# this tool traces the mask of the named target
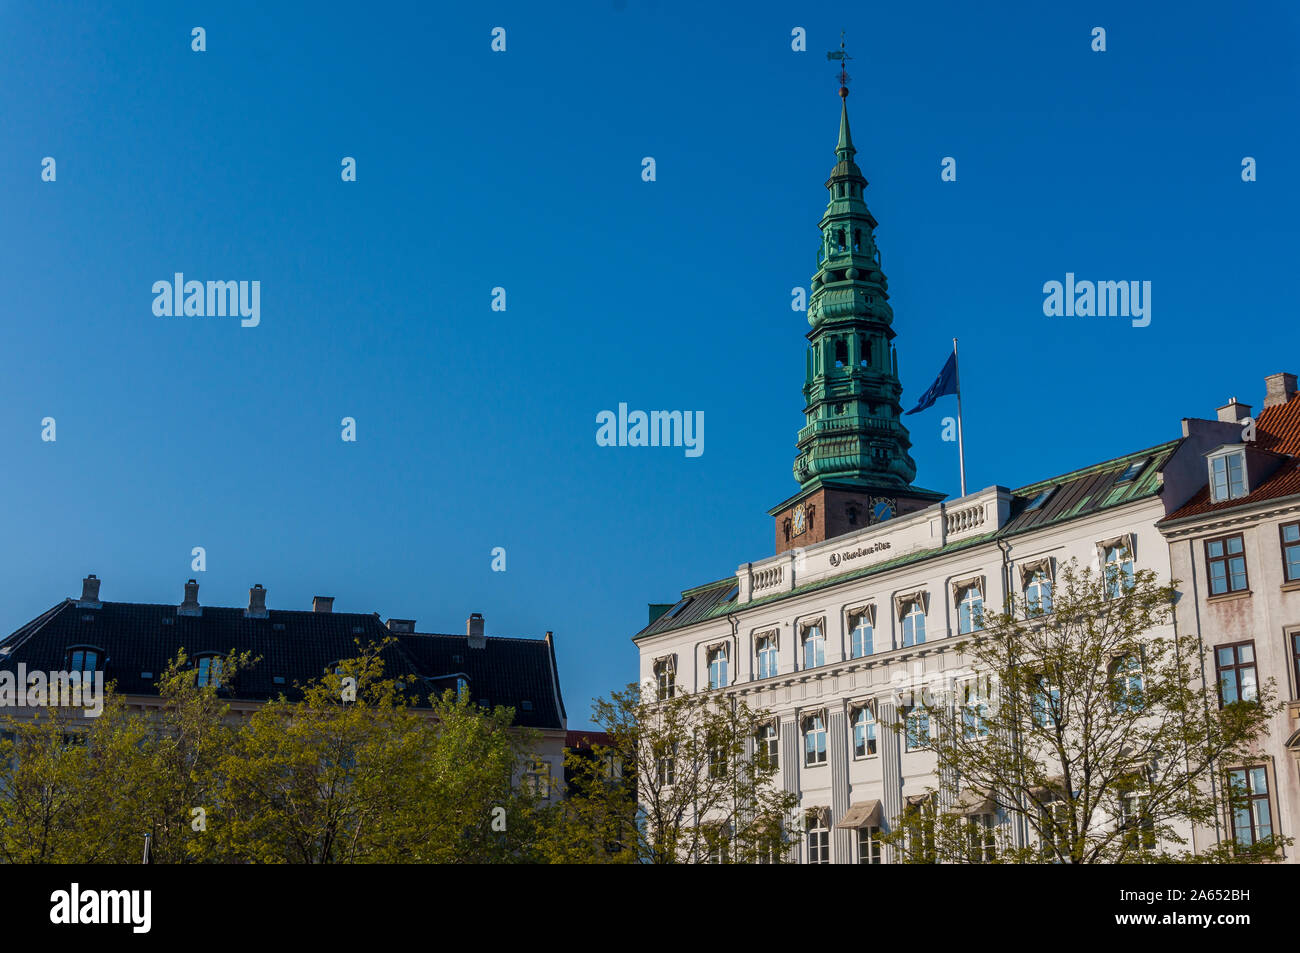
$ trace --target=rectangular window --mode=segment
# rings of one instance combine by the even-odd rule
[[[727,750],[724,743],[709,746],[708,753],[708,776],[712,779],[719,779],[727,777]]]
[[[1220,707],[1242,701],[1255,701],[1257,697],[1257,677],[1253,641],[1247,641],[1230,645],[1217,647],[1215,654]]]
[[[1131,851],[1149,851],[1155,848],[1156,840],[1153,820],[1147,810],[1147,795],[1135,793],[1128,793],[1121,798],[1121,814],[1120,821],[1125,847]]]
[[[1229,770],[1228,777],[1234,839],[1240,846],[1253,846],[1272,838],[1271,811],[1267,774],[1267,769],[1263,766]]]
[[[654,668],[658,690],[658,700],[663,701],[673,698],[675,694],[675,668],[670,659],[662,659],[656,663]]]
[[[765,758],[767,765],[774,769],[779,766],[779,753],[778,733],[776,725],[772,723],[768,723],[759,730],[757,741],[758,745],[758,751],[761,757]]]
[[[1059,687],[1052,684],[1045,676],[1038,679],[1038,688],[1032,701],[1032,714],[1034,723],[1037,727],[1047,729],[1059,724],[1063,718],[1063,714],[1061,706],[1061,692]]]
[[[868,707],[864,706],[855,713],[853,719],[854,758],[864,758],[876,755],[877,751],[876,725],[873,713]]]
[[[1205,542],[1208,575],[1211,595],[1215,595],[1248,590],[1248,583],[1246,561],[1244,554],[1244,541],[1241,533],[1230,536],[1209,540]]]
[[[1284,577],[1287,582],[1300,581],[1300,523],[1290,523],[1280,527],[1282,554]]]
[[[869,656],[873,654],[873,628],[869,614],[864,613],[851,618],[851,658],[860,658]]]
[[[1105,547],[1104,556],[1104,574],[1107,585],[1107,598],[1118,598],[1134,586],[1134,565],[1131,553],[1126,545],[1121,543]]]
[[[806,825],[808,844],[808,864],[830,864],[829,831],[819,816],[811,814],[807,818]]]
[[[967,819],[968,855],[970,863],[992,863],[996,858],[996,816],[992,814],[980,814]]]
[[[657,779],[660,786],[672,786],[675,781],[675,762],[676,744],[672,744],[671,748],[665,747],[660,750],[656,759],[656,769]]]
[[[882,864],[882,854],[881,831],[879,827],[866,827],[858,829],[858,858],[860,864]]]
[[[1052,580],[1045,570],[1037,569],[1032,572],[1025,583],[1025,597],[1027,612],[1031,615],[1038,615],[1052,612]]]
[[[827,759],[827,743],[825,721],[822,715],[815,715],[805,720],[805,764],[809,766],[824,764]]]
[[[989,723],[991,690],[987,679],[966,679],[957,686],[960,705],[963,736],[968,739],[986,739],[990,733]]]
[[[925,643],[925,615],[921,605],[917,600],[908,604],[906,612],[902,618],[902,646],[907,647]]]
[[[1058,858],[1070,856],[1071,850],[1072,813],[1068,804],[1062,800],[1054,800],[1045,804],[1040,815],[1040,824],[1043,836],[1040,842],[1040,849],[1044,858]]]
[[[1293,697],[1300,700],[1300,633],[1294,633],[1290,636],[1291,642],[1293,675],[1294,679],[1294,690]]]
[[[930,748],[930,721],[928,711],[918,708],[906,709],[905,725],[906,723],[905,742],[906,750],[910,752],[924,750]]]
[[[712,650],[709,654],[709,685],[711,689],[725,688],[728,684],[728,662],[727,651],[725,647]]]
[[[774,635],[759,636],[756,647],[757,661],[757,678],[762,679],[773,677],[778,674],[778,653],[777,640]]]
[[[1244,453],[1239,451],[1211,458],[1211,490],[1213,502],[1220,502],[1241,497],[1246,495],[1244,468]]]
[[[970,586],[961,593],[958,603],[959,634],[969,634],[982,629],[983,603],[982,594],[979,588],[975,586]]]
[[[803,669],[809,669],[825,665],[825,639],[824,634],[820,626],[814,625],[805,630],[803,637],[804,655]]]

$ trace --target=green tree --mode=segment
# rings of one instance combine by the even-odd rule
[[[502,707],[488,712],[450,692],[432,700],[432,711],[420,711],[410,706],[415,690],[384,674],[381,644],[365,647],[357,658],[343,662],[302,689],[299,700],[277,699],[262,706],[241,725],[216,771],[222,788],[209,828],[212,855],[228,861],[310,863],[389,862],[413,863],[496,862],[521,859],[538,797],[513,781],[526,761],[533,734],[512,728],[513,712]]]
[[[1273,712],[1271,686],[1261,686],[1257,700],[1219,707],[1214,686],[1201,683],[1203,658],[1196,635],[1168,627],[1175,591],[1147,569],[1126,575],[1080,570],[1076,561],[1062,568],[1049,601],[1032,604],[1014,596],[1007,611],[978,620],[983,627],[958,646],[969,667],[968,675],[941,686],[914,686],[904,699],[906,715],[894,730],[929,733],[939,781],[931,796],[909,805],[886,838],[907,862],[1016,862],[1115,863],[1271,859],[1277,841],[1238,851],[1219,849],[1197,858],[1189,852],[1187,826],[1212,827],[1222,804],[1209,781],[1222,766],[1247,760]],[[991,830],[982,820],[997,811],[1024,820],[1028,844],[1014,848],[1003,827]]]
[[[250,653],[231,651],[212,667],[208,683],[200,685],[191,659],[182,648],[157,681],[161,708],[138,717],[149,728],[147,741],[141,746],[142,758],[133,759],[136,769],[122,771],[123,796],[134,805],[139,819],[135,826],[151,833],[151,857],[153,863],[181,863],[212,858],[212,839],[204,835],[222,790],[218,768],[235,743],[236,728],[231,722],[228,694],[241,672],[256,663]]]
[[[149,738],[147,727],[109,690],[100,716],[86,719],[81,710],[37,709],[29,720],[6,716],[0,735],[0,795],[0,860],[9,863],[107,863],[138,862],[142,854],[144,829],[139,823],[133,801],[122,793],[122,778],[140,775],[143,765],[141,750]]]
[[[778,766],[759,749],[747,756],[748,743],[770,719],[768,713],[751,709],[745,702],[710,694],[676,693],[671,699],[646,699],[634,683],[593,703],[593,720],[609,737],[609,744],[593,744],[590,756],[571,750],[565,762],[571,778],[571,795],[555,810],[545,839],[545,855],[554,862],[672,863],[781,861],[785,855],[786,824],[798,796],[779,789],[773,781]]]

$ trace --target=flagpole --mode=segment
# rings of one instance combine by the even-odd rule
[[[966,495],[966,475],[965,470],[960,385],[959,360],[957,356],[957,340],[954,336],[953,341],[954,369],[958,412],[957,418],[961,491],[962,498]]]

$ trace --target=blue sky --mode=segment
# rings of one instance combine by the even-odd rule
[[[207,548],[201,601],[239,606],[259,581],[272,608],[309,608],[313,593],[337,596],[336,609],[418,619],[421,630],[461,632],[471,610],[485,613],[489,635],[537,636],[554,629],[571,725],[585,724],[591,698],[635,678],[634,635],[656,603],[773,551],[769,508],[790,495],[807,325],[789,295],[812,276],[839,109],[833,66],[824,57],[846,29],[853,60],[850,112],[896,318],[905,405],[922,394],[959,336],[970,488],[1020,485],[1178,436],[1180,417],[1209,415],[1232,394],[1259,407],[1266,373],[1300,370],[1294,302],[1300,16],[1290,4],[1181,4],[1159,13],[1122,3],[869,5],[748,3],[721,8],[629,1],[564,5],[121,4],[0,2],[0,495],[0,628],[10,631],[100,574],[107,600],[179,603],[194,545]],[[1096,280],[1151,280],[1153,322],[1043,316],[1043,283],[1069,273]],[[191,278],[260,280],[261,320],[155,317],[151,285],[179,271]],[[704,411],[705,450],[597,447],[595,414],[618,406]],[[910,418],[919,485],[957,493],[956,448],[939,440],[950,398]],[[340,181],[341,157],[357,158],[358,181]],[[957,182],[940,182],[942,157],[957,158]],[[1241,182],[1242,157],[1257,158],[1258,182]],[[190,51],[191,27],[207,29],[207,52]],[[57,159],[57,182],[40,181],[42,157]],[[790,50],[793,27],[807,29],[808,52]],[[1092,27],[1107,29],[1107,52],[1090,50]],[[357,442],[340,440],[342,417],[357,419]],[[507,288],[507,311],[489,309],[494,286]],[[656,158],[657,182],[641,181],[642,157]],[[57,419],[57,442],[40,441],[45,416]],[[490,571],[495,546],[507,549],[507,572]],[[495,26],[506,28],[507,52],[490,51]]]

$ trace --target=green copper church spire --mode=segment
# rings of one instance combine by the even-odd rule
[[[836,153],[837,161],[826,184],[830,199],[819,225],[822,234],[808,311],[809,369],[804,389],[806,424],[798,435],[794,475],[801,485],[830,481],[882,490],[908,488],[915,476],[908,432],[901,421],[900,388],[893,345],[892,314],[874,231],[878,224],[865,204],[864,191],[869,184],[856,164],[847,110],[847,77],[842,72],[840,125]]]
[[[815,544],[902,514],[917,511],[944,499],[944,494],[911,485],[917,468],[909,454],[910,437],[901,420],[901,388],[893,345],[892,312],[874,234],[877,223],[863,200],[867,181],[856,164],[847,108],[848,74],[840,69],[841,112],[835,164],[826,183],[830,198],[819,225],[821,238],[807,315],[810,327],[803,391],[806,421],[797,438],[794,475],[800,486],[796,494],[768,511],[775,519],[777,553]],[[845,66],[849,58],[843,46],[827,56]]]
[[[840,87],[845,91],[842,95],[842,106],[838,141],[836,151],[837,157],[840,162],[851,162],[857,151],[852,144],[847,111],[847,87]]]

